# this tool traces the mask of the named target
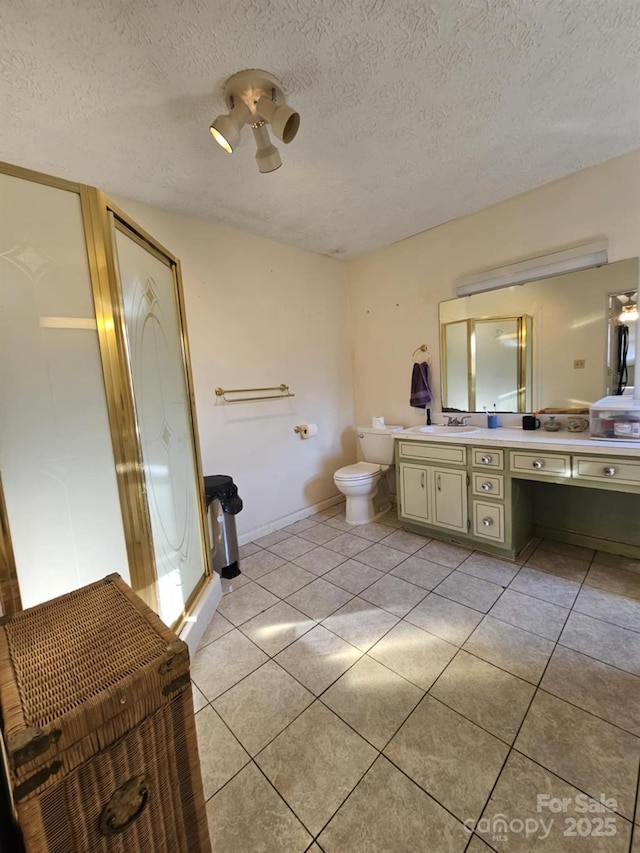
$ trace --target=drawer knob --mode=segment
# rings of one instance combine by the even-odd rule
[[[486,517],[482,519],[482,523],[485,527],[489,527],[493,525],[494,523],[494,519],[490,517]]]
[[[490,455],[482,455],[481,460],[482,464],[491,464],[493,457]]]
[[[481,489],[486,492],[490,492],[493,488],[493,484],[492,483],[487,481],[488,482],[483,482],[481,485]]]
[[[533,469],[540,469],[544,468],[545,463],[544,460],[537,459],[532,462]]]
[[[604,476],[611,477],[615,476],[616,472],[616,468],[613,466],[607,466],[603,468],[602,472]]]

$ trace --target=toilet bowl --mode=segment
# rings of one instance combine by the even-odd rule
[[[369,523],[389,510],[391,506],[389,478],[393,460],[393,433],[404,429],[399,426],[389,426],[382,429],[375,429],[364,427],[358,427],[357,432],[360,450],[366,460],[339,468],[334,475],[334,482],[339,491],[346,496],[346,523],[354,525]]]

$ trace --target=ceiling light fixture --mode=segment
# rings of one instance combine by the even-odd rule
[[[227,80],[224,89],[224,99],[230,113],[218,115],[210,127],[211,135],[226,152],[232,153],[239,144],[242,127],[247,123],[252,126],[257,147],[256,158],[259,171],[265,173],[274,171],[282,165],[278,150],[272,143],[265,123],[269,123],[275,136],[288,145],[296,136],[300,123],[300,114],[287,105],[281,83],[270,73],[259,70],[246,70],[235,74]]]
[[[530,259],[460,279],[456,284],[456,292],[459,297],[539,280],[566,273],[603,265],[608,262],[608,241],[603,239],[589,244],[577,246],[540,257]]]

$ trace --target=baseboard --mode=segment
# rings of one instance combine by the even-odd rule
[[[341,493],[309,507],[304,508],[297,511],[284,517],[238,536],[238,544],[242,545],[281,529],[287,526],[323,510],[344,502],[345,498]]]
[[[180,631],[180,639],[187,643],[191,657],[195,654],[201,639],[218,606],[222,596],[222,588],[219,575],[214,572],[200,595],[192,612]]]

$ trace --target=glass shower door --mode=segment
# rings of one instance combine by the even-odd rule
[[[170,626],[180,619],[209,570],[200,507],[200,486],[196,456],[195,438],[185,364],[176,264],[117,220],[111,214],[132,388],[141,450],[143,474],[156,566],[159,615]]]

